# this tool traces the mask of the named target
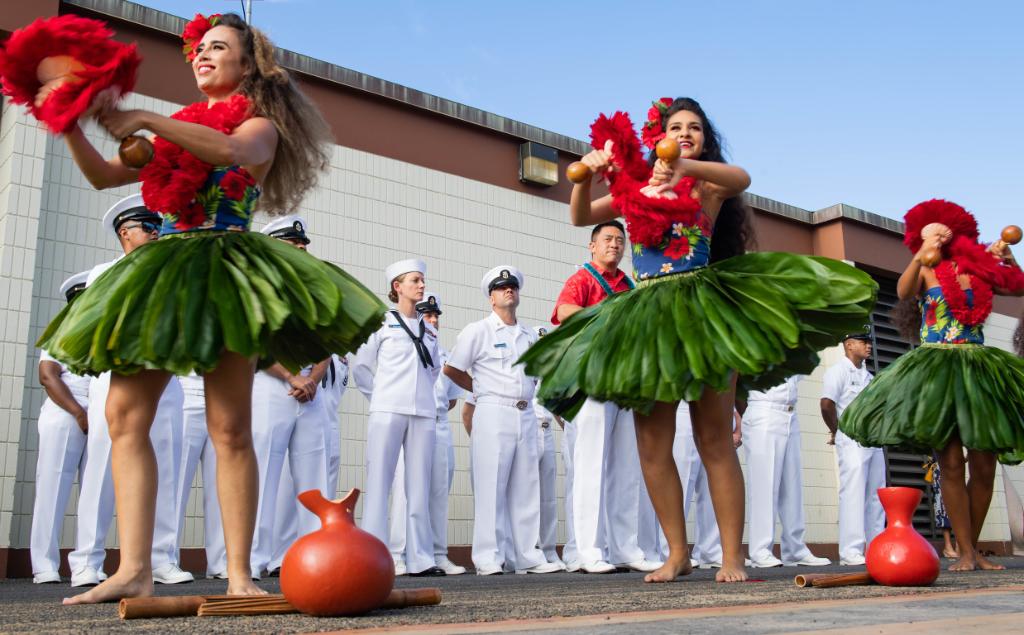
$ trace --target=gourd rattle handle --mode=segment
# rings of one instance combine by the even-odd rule
[[[993,243],[991,250],[997,253],[1001,253],[1007,245],[1016,245],[1022,240],[1022,231],[1021,227],[1014,225],[1009,225],[1002,230],[1000,239]]]

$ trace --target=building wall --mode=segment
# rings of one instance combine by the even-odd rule
[[[383,267],[400,258],[416,256],[428,262],[428,287],[441,295],[445,308],[441,333],[442,344],[450,349],[460,328],[487,315],[487,301],[478,288],[485,270],[500,263],[515,264],[527,275],[520,316],[527,325],[546,324],[561,284],[587,256],[588,229],[568,225],[566,204],[341,146],[333,147],[330,169],[300,211],[307,218],[312,239],[311,252],[348,270],[383,297]],[[18,108],[4,107],[0,126],[0,311],[4,326],[0,338],[0,547],[26,548],[29,543],[37,444],[36,417],[44,397],[36,375],[38,353],[31,344],[63,303],[56,289],[65,277],[117,256],[115,238],[102,232],[99,221],[107,208],[136,187],[98,193],[87,184],[61,141],[47,135]],[[803,433],[804,488],[809,543],[836,543],[836,463],[818,413],[822,368],[801,385],[799,408]],[[341,403],[342,467],[338,491],[364,487],[363,465],[367,412],[366,400],[353,387]],[[460,424],[458,407],[450,413],[457,468],[450,504],[449,539],[453,546],[471,543],[472,499],[469,475],[468,438]],[[189,504],[182,547],[203,545],[199,477]],[[1006,540],[1007,528],[1000,481],[984,538]],[[990,344],[1008,348],[1013,319],[994,315],[988,333]],[[175,104],[133,95],[125,105],[170,114]],[[113,155],[116,144],[91,125],[86,131],[103,154]],[[75,495],[64,523],[63,546],[73,547]],[[838,360],[838,348],[824,352],[825,364]],[[558,497],[564,492],[563,465],[559,459]],[[1014,474],[1024,492],[1024,472]],[[116,534],[112,531],[107,544],[114,547]],[[556,429],[556,448],[560,448],[561,431]],[[558,533],[564,539],[564,517]]]

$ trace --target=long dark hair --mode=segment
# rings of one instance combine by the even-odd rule
[[[1013,337],[1013,343],[1016,354],[1021,357],[1024,357],[1024,315],[1023,313],[1019,319],[1018,324]]]
[[[889,320],[899,333],[912,344],[916,345],[920,343],[921,311],[918,300],[912,296],[900,300],[894,305],[889,314]]]
[[[753,232],[749,219],[748,209],[741,196],[736,196],[727,199],[723,202],[714,226],[711,244],[710,262],[714,262],[746,253],[747,248],[753,241]],[[704,135],[704,146],[699,160],[725,163],[722,138],[697,101],[686,97],[675,99],[662,116],[661,121],[662,130],[666,130],[670,117],[681,111],[689,111],[700,117]],[[647,163],[652,167],[657,159],[655,152],[650,152]]]
[[[316,185],[319,175],[329,164],[329,145],[332,141],[331,130],[319,111],[293,81],[289,73],[277,63],[274,46],[262,31],[250,26],[236,14],[228,13],[221,16],[219,24],[237,30],[242,44],[247,72],[239,90],[252,101],[256,115],[267,117],[278,130],[278,145],[274,161],[263,182],[263,194],[259,202],[260,208],[271,214],[291,213],[298,208],[306,193]]]

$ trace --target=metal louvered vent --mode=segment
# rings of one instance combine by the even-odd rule
[[[896,278],[877,274],[872,272],[872,276],[879,285],[878,301],[871,317],[873,340],[873,353],[870,362],[872,372],[876,375],[903,354],[911,350],[912,344],[900,335],[888,316],[898,301],[896,290]],[[914,487],[922,491],[922,499],[913,516],[913,526],[927,538],[941,537],[941,531],[935,528],[933,509],[933,498],[931,489],[925,481],[922,465],[928,457],[922,455],[886,450],[887,482],[890,486]]]

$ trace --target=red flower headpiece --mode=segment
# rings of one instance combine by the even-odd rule
[[[647,116],[647,120],[643,126],[642,133],[642,141],[644,145],[650,149],[654,149],[655,145],[664,138],[666,134],[661,123],[662,118],[674,100],[672,98],[664,97],[656,101],[652,102],[652,106],[649,110]]]
[[[184,44],[182,48],[188,62],[191,63],[197,54],[195,49],[204,36],[206,32],[218,24],[222,14],[213,14],[207,17],[197,13],[194,19],[186,25],[181,35]]]
[[[924,227],[932,223],[940,223],[947,226],[952,232],[954,238],[962,236],[976,242],[979,236],[976,218],[959,205],[942,199],[933,199],[917,204],[904,216],[905,228],[904,244],[908,246],[912,253],[919,251],[923,243],[921,232]]]

